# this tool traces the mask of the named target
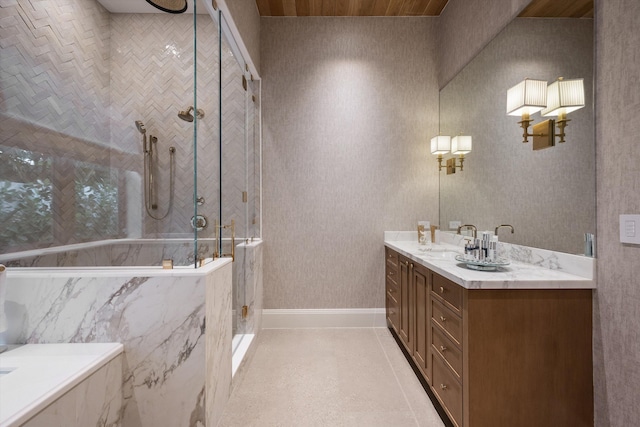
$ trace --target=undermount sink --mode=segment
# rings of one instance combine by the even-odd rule
[[[454,260],[455,256],[461,253],[450,249],[440,248],[431,248],[433,249],[426,248],[422,249],[422,248],[418,250],[418,256],[425,257],[431,259],[435,259]]]

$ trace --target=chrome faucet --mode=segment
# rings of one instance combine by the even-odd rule
[[[477,238],[477,227],[471,224],[466,224],[459,226],[457,230],[457,234],[461,234],[461,229],[465,228],[473,230],[472,231],[474,239],[475,238]]]
[[[494,234],[497,235],[498,235],[498,230],[503,227],[507,227],[511,229],[511,234],[514,234],[514,228],[512,225],[508,224],[503,224],[496,227],[495,226]]]

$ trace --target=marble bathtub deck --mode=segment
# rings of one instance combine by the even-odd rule
[[[28,344],[0,354],[0,369],[3,373],[0,377],[0,426],[20,425],[88,377],[123,351],[122,343],[92,343],[90,344]]]
[[[238,426],[381,426],[411,426],[440,427],[444,425],[394,339],[386,328],[328,328],[324,329],[264,329],[259,336],[256,351],[239,384],[235,386],[219,425],[227,427]]]

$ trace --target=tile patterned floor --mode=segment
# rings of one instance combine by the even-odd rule
[[[389,331],[385,328],[285,329],[262,330],[255,353],[235,387],[219,426],[229,427],[238,426],[283,427],[332,426],[401,427],[408,426],[441,427],[443,424],[428,397]]]

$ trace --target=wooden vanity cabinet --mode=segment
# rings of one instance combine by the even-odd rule
[[[386,290],[385,294],[386,302],[386,317],[388,326],[397,332],[400,320],[400,304],[399,306],[400,291],[399,282],[398,253],[388,248],[385,248],[385,256],[386,260],[385,267],[385,276]]]
[[[387,305],[388,324],[398,336],[410,357],[454,426],[485,427],[593,426],[592,343],[592,290],[585,289],[466,289],[430,270],[396,253],[399,276],[399,305]],[[387,248],[387,302],[394,299],[389,297],[391,265],[389,259],[394,251]]]

